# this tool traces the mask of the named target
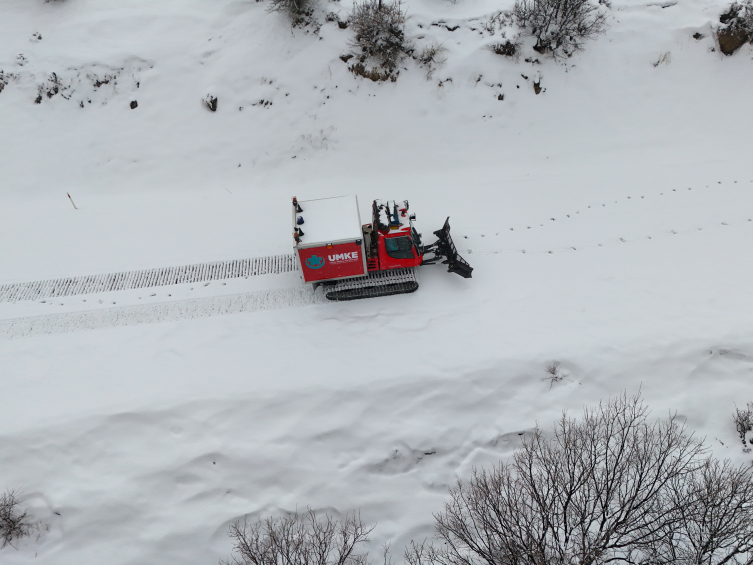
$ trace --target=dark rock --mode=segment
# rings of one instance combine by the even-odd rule
[[[345,21],[338,21],[338,27],[341,29],[345,29],[348,27],[348,23]]]
[[[347,54],[349,55],[341,55],[340,58],[343,62],[347,63],[353,56],[352,54]]]
[[[504,94],[499,94],[497,98],[499,101],[503,101],[504,99]]]
[[[138,106],[137,100],[136,102],[135,100],[130,102],[130,108],[132,109],[136,109]]]
[[[718,41],[721,51],[726,55],[732,55],[734,52],[751,39],[749,35],[744,30],[738,29],[723,29],[718,34]]]
[[[697,40],[700,40],[704,38],[704,35],[698,32],[695,32],[692,37]]]
[[[41,94],[39,94],[34,101],[35,104],[41,104],[42,98]]]
[[[216,112],[218,104],[218,98],[210,95],[207,95],[207,96],[204,100],[205,105],[213,112]]]
[[[533,84],[533,88],[536,95],[538,95],[542,90],[540,85],[540,81],[538,82],[534,82]]]

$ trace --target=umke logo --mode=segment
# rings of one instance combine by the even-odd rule
[[[359,257],[357,251],[353,251],[355,252],[342,253],[334,255],[328,255],[328,260],[333,263],[344,263],[348,262],[357,261]]]
[[[314,269],[318,269],[324,266],[325,262],[324,258],[316,255],[313,255],[305,261],[307,267]]]

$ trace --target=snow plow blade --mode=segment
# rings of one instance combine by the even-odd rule
[[[448,272],[455,273],[465,278],[471,278],[473,269],[464,258],[459,255],[450,234],[449,216],[444,224],[443,228],[434,232],[434,234],[439,240],[434,244],[434,253],[438,256],[446,257],[442,264],[448,264]]]

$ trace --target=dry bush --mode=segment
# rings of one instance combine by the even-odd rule
[[[517,58],[519,51],[520,47],[520,43],[507,40],[506,42],[502,43],[495,44],[491,46],[492,50],[495,54],[501,55],[513,58]]]
[[[276,519],[271,517],[249,524],[246,520],[237,522],[230,526],[229,535],[234,540],[234,554],[225,565],[368,565],[368,553],[358,552],[359,547],[370,540],[368,536],[374,527],[365,525],[356,513],[347,515],[342,520],[338,520],[327,514],[320,518],[314,510],[309,509],[304,514],[295,513]]]
[[[354,37],[350,45],[361,52],[360,62],[364,63],[370,60],[375,62],[384,70],[391,73],[395,70],[398,64],[411,49],[410,43],[405,36],[405,14],[401,0],[384,1],[380,0],[356,0],[349,18],[349,24],[354,32]]]
[[[606,28],[606,13],[588,0],[516,0],[513,10],[514,17],[525,33],[536,38],[537,42],[533,49],[541,53],[550,53],[556,58],[563,56],[569,57],[577,51],[582,50],[586,42],[605,32]]]
[[[31,525],[28,520],[28,515],[26,510],[21,507],[23,501],[19,496],[18,492],[9,490],[0,495],[0,550],[8,545],[13,546],[14,541],[29,535]]]
[[[563,414],[552,434],[545,434],[538,426],[509,461],[490,469],[476,469],[468,482],[457,482],[443,511],[434,515],[438,544],[411,545],[405,556],[410,565],[591,565],[613,563],[641,565],[753,563],[753,479],[750,468],[737,468],[705,456],[705,447],[672,416],[662,421],[648,421],[648,411],[638,395],[630,398],[624,395],[585,411],[580,421]]]
[[[559,382],[565,377],[560,371],[560,365],[561,365],[559,361],[554,361],[546,366],[545,370],[550,376],[543,378],[550,381],[550,390],[555,382]]]
[[[426,68],[427,72],[427,79],[430,79],[435,71],[440,67],[446,63],[447,59],[446,55],[447,49],[443,44],[434,43],[423,48],[419,53],[416,58],[419,64]]]
[[[481,26],[484,31],[490,35],[495,35],[498,31],[502,33],[503,37],[505,28],[511,27],[514,22],[514,17],[511,11],[499,11],[488,16],[485,20],[481,21]]]
[[[753,0],[743,0],[740,2],[733,2],[728,9],[720,18],[720,23],[731,29],[740,29],[749,34],[753,34]]]
[[[291,23],[294,27],[302,27],[314,23],[313,16],[315,0],[271,0],[267,11],[272,12],[279,12],[285,14],[289,19]]]
[[[746,443],[746,433],[753,431],[753,404],[749,403],[744,410],[735,407],[735,414],[732,416],[738,433],[744,446]]]

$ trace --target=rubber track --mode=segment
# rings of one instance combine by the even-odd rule
[[[370,272],[368,277],[343,280],[331,286],[325,286],[325,295],[328,300],[335,301],[347,301],[414,292],[418,289],[419,281],[415,268],[407,268],[384,271]]]
[[[133,271],[31,282],[0,285],[0,302],[14,302],[122,290],[142,288],[244,277],[267,274],[276,274],[298,270],[298,263],[294,254],[289,254],[228,261],[222,261],[182,266]]]

